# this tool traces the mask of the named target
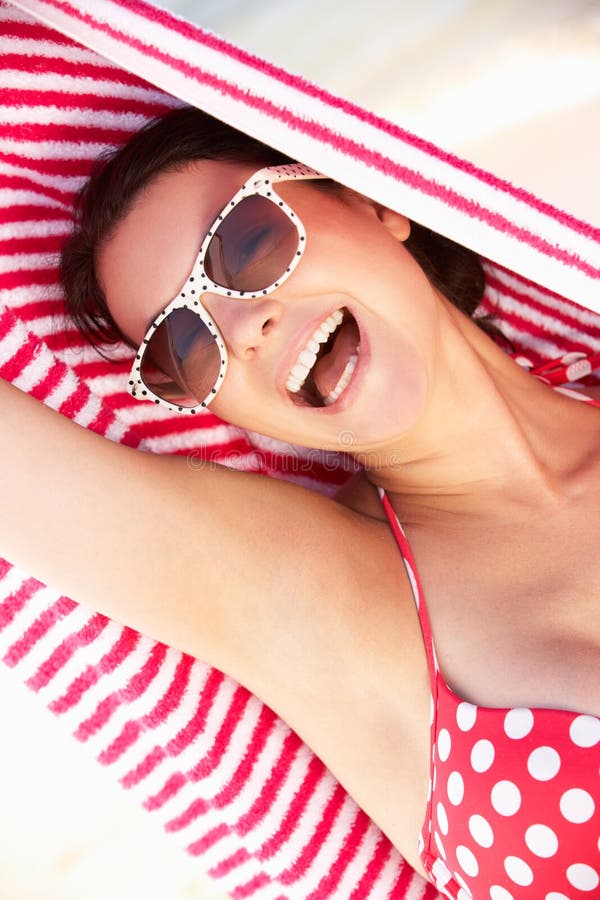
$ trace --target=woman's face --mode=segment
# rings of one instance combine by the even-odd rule
[[[408,220],[348,191],[333,192],[310,180],[278,184],[279,193],[304,223],[307,237],[304,255],[296,269],[280,288],[261,299],[249,300],[206,294],[201,299],[219,327],[230,355],[226,378],[210,409],[233,424],[289,442],[317,448],[365,452],[392,442],[414,426],[424,410],[433,373],[440,303],[423,272],[402,244],[409,232]],[[179,291],[193,266],[200,244],[218,212],[258,167],[231,162],[199,161],[180,171],[161,174],[142,194],[98,254],[98,275],[110,310],[122,331],[137,345],[141,343],[152,320]],[[296,391],[292,369],[323,322],[339,320],[338,310],[344,317],[307,379],[305,390]]]

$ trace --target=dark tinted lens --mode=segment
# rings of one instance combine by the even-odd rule
[[[140,369],[142,380],[156,395],[173,404],[185,407],[193,407],[207,399],[217,382],[221,366],[220,352],[211,331],[198,315],[186,308],[179,308],[170,313],[155,330],[143,354]]]
[[[238,291],[259,291],[278,281],[286,271],[298,248],[298,231],[290,219],[274,202],[255,194],[243,200],[230,212],[219,226],[208,246],[205,262],[206,273],[217,285]]]

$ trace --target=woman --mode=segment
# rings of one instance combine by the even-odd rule
[[[285,440],[324,450],[350,450],[366,471],[333,502],[296,486],[215,467],[193,470],[179,457],[154,457],[103,441],[1,383],[0,401],[12,468],[2,481],[12,524],[0,533],[7,556],[61,590],[146,633],[214,664],[253,690],[300,734],[417,870],[452,897],[589,897],[600,883],[598,786],[600,617],[600,566],[595,529],[600,498],[600,419],[594,400],[557,393],[522,369],[468,315],[482,295],[482,270],[473,255],[412,225],[405,217],[331,182],[198,113],[184,109],[146,130],[94,176],[82,199],[79,228],[63,257],[63,277],[73,314],[91,340],[122,337],[137,351],[128,387],[135,396],[195,416],[205,405],[229,422]],[[24,487],[49,503],[32,527],[21,500]]]

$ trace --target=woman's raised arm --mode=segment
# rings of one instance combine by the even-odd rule
[[[235,472],[221,467],[191,468],[182,457],[151,455],[114,443],[72,422],[0,378],[0,493],[3,514],[0,520],[0,554],[56,589],[106,615],[217,666],[261,697],[300,734],[401,849],[411,854],[416,826],[406,809],[420,809],[422,787],[401,750],[414,744],[414,726],[402,710],[415,710],[415,690],[428,704],[428,690],[416,615],[401,563],[389,565],[397,556],[386,524],[364,517],[309,490],[261,476]],[[364,760],[369,759],[378,778],[364,780]]]
[[[152,455],[113,443],[67,419],[0,378],[0,485],[3,513],[0,523],[0,552],[13,563],[58,590],[99,611],[181,649],[214,661],[215,652],[210,635],[217,633],[225,594],[240,596],[243,584],[246,597],[274,588],[273,560],[262,559],[259,566],[251,557],[260,547],[268,547],[270,525],[258,501],[251,509],[248,482],[255,479],[219,467],[191,468],[183,458]],[[283,537],[280,530],[276,557],[281,560]],[[188,596],[187,608],[182,606],[184,591]]]
[[[332,636],[367,627],[363,617],[373,616],[374,584],[383,581],[377,550],[387,538],[386,529],[311,491],[290,484],[217,466],[190,467],[183,457],[148,454],[112,442],[81,427],[0,378],[0,488],[3,512],[0,522],[0,554],[50,586],[104,614],[218,666],[248,684],[258,647],[273,646],[285,657],[282,640],[293,643],[298,653],[311,654],[320,643],[333,651]],[[357,604],[357,599],[370,593],[370,604]],[[356,554],[357,541],[365,552]]]

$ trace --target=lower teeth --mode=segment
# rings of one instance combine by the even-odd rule
[[[357,352],[350,357],[335,387],[327,396],[323,398],[323,404],[327,406],[333,404],[339,397],[348,385],[350,381],[356,365],[358,357],[358,346],[357,348]]]

